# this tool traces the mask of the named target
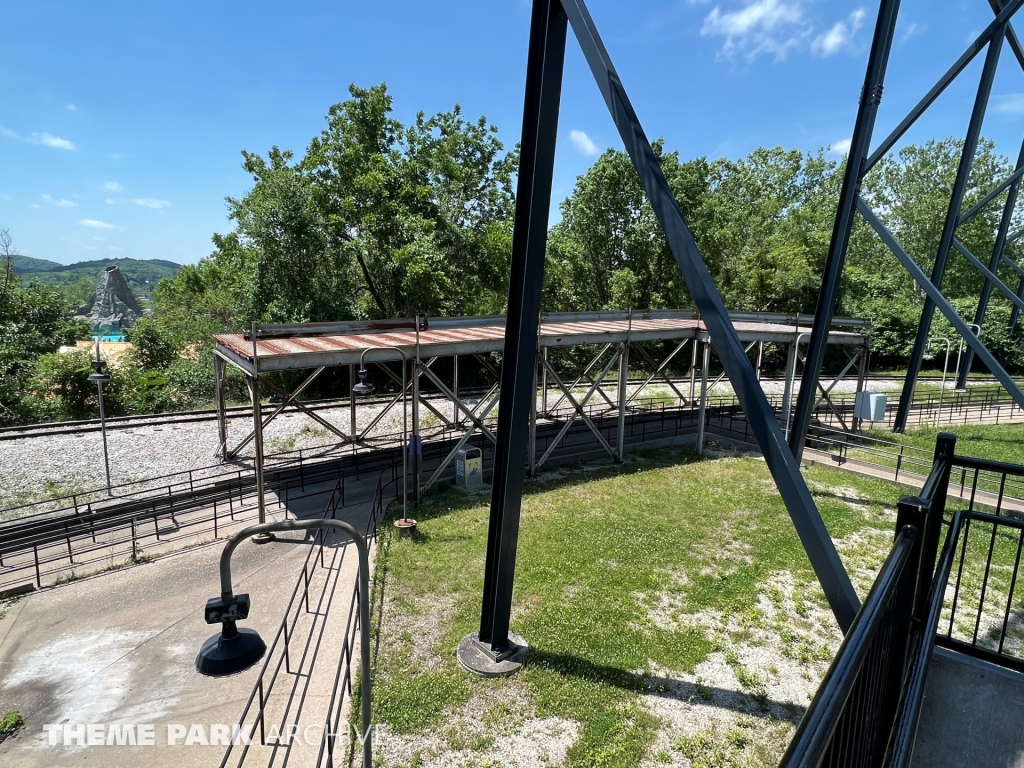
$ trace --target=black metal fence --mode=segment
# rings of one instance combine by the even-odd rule
[[[1004,504],[1006,488],[1024,478],[1024,466],[955,455],[955,435],[939,434],[930,470],[918,496],[903,496],[898,503],[897,541],[801,724],[780,766],[854,766],[900,768],[910,766],[931,656],[935,645],[1024,673],[1024,611],[1019,604],[1019,570],[1024,549],[1024,519]],[[982,488],[995,488],[995,515],[974,508]],[[945,506],[956,493],[969,507],[947,515]],[[876,657],[881,642],[888,642],[885,660]]]
[[[307,748],[308,728],[299,729],[306,712],[307,699],[324,643],[329,614],[336,604],[336,595],[345,595],[345,586],[340,583],[340,576],[349,548],[345,542],[318,530],[307,555],[277,631],[271,641],[259,674],[238,721],[239,733],[245,735],[228,746],[220,764],[224,768],[230,764],[238,768],[252,762],[287,765],[301,735]],[[349,600],[340,605],[347,613],[323,724],[317,731],[319,742],[315,765],[331,768],[336,765],[334,753],[339,743],[348,743],[350,735],[341,728],[345,703],[353,694],[353,660],[360,629],[357,608],[364,596],[359,594],[358,581],[354,579]],[[399,495],[401,487],[400,462],[394,461],[379,471],[364,532],[367,538],[372,537],[391,500]],[[340,480],[326,505],[323,518],[335,518],[345,505],[342,484]]]

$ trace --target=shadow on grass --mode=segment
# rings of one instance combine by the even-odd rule
[[[797,724],[807,708],[790,702],[780,702],[769,699],[764,695],[753,694],[655,675],[645,675],[622,669],[599,664],[578,656],[548,651],[531,646],[528,663],[530,667],[542,667],[564,677],[569,677],[596,684],[612,686],[635,694],[645,694],[687,703],[693,706],[728,710],[765,719],[782,719]]]

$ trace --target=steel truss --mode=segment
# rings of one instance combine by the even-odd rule
[[[789,444],[797,457],[804,447],[825,348],[825,337],[836,302],[855,212],[857,209],[924,291],[926,296],[893,431],[904,431],[936,307],[967,343],[968,353],[956,385],[962,388],[974,357],[978,356],[1017,402],[1024,408],[1024,395],[969,325],[958,316],[941,290],[950,251],[955,250],[985,277],[973,324],[983,324],[993,289],[997,289],[1012,305],[1010,329],[1013,333],[1024,305],[1024,270],[1003,252],[1007,245],[1024,235],[1024,229],[1010,235],[1009,231],[1024,170],[1024,144],[1014,172],[968,211],[961,213],[966,190],[1004,40],[1024,69],[1024,53],[1010,21],[1024,4],[1024,0],[988,0],[996,17],[889,135],[869,154],[871,140],[899,11],[899,0],[881,0],[827,259]],[[930,106],[983,50],[985,58],[931,276],[926,276],[860,196],[860,186],[867,173],[887,154]],[[956,229],[1005,192],[1007,197],[987,267],[956,238]],[[1010,289],[995,273],[1005,263],[1019,276],[1017,290]]]
[[[498,432],[502,436],[496,450],[479,630],[474,639],[498,663],[518,651],[508,635],[525,469],[522,462],[536,410],[535,385],[539,315],[566,35],[570,24],[641,182],[744,411],[839,625],[846,631],[860,607],[859,600],[808,489],[729,316],[583,0],[534,0],[528,53],[520,163],[518,175],[507,320],[505,331]],[[706,393],[708,348],[704,346],[702,388]],[[827,342],[831,312],[821,335]]]

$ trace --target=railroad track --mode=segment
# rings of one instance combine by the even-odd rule
[[[217,412],[210,409],[158,414],[147,414],[112,417],[106,418],[106,429],[112,430],[217,421]],[[0,441],[4,441],[67,434],[76,434],[101,431],[100,419],[81,420],[16,426],[0,428]],[[309,410],[318,411],[347,407],[351,404],[347,397],[303,401],[303,406]],[[225,409],[226,419],[251,419],[252,410],[250,406],[234,406]],[[378,397],[362,398],[357,402],[362,406],[387,404],[393,395],[389,394]],[[485,393],[486,387],[462,389],[459,396],[471,396]],[[919,382],[940,382],[942,376],[919,376]],[[898,378],[868,379],[875,383],[902,383]],[[972,379],[972,383],[997,385],[995,379]],[[781,383],[783,379],[779,377],[763,377],[761,381]],[[678,385],[688,384],[689,379],[680,377],[672,380]],[[283,413],[302,413],[297,407],[289,406]],[[629,381],[631,386],[643,383],[642,378]],[[432,397],[428,394],[425,399],[447,400],[442,396]]]

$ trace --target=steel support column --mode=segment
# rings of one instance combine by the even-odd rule
[[[964,321],[932,282],[928,279],[923,271],[881,222],[871,209],[862,199],[858,199],[858,209],[864,218],[903,265],[911,276],[943,314],[967,345],[971,346],[984,365],[986,365],[1019,406],[1024,410],[1024,394],[1018,385],[973,331],[968,323]]]
[[[547,371],[546,367],[542,363],[541,368],[541,377],[542,409],[541,413],[547,419],[549,415],[548,402],[548,388]],[[544,347],[542,351],[542,359],[546,362],[549,357],[549,347]]]
[[[900,0],[882,0],[880,6],[849,152],[829,249],[824,268],[823,282],[818,296],[809,343],[791,430],[787,435],[790,447],[797,461],[801,457],[816,399],[816,387],[827,348],[834,310],[837,302],[854,216],[855,204],[862,178],[864,163],[868,153],[878,108],[881,100],[885,74],[899,10]]]
[[[249,379],[249,385],[252,405],[253,419],[254,449],[254,466],[256,478],[256,486],[258,510],[258,523],[266,523],[266,508],[264,494],[264,457],[263,428],[261,408],[259,367],[257,344],[258,331],[255,323],[251,330],[252,336],[253,357],[252,362],[253,374]]]
[[[698,454],[703,455],[706,432],[706,412],[708,396],[708,370],[710,362],[710,357],[711,341],[703,341],[701,371],[701,388],[698,409],[697,436],[697,450]]]
[[[356,394],[354,389],[356,381],[356,373],[354,364],[349,364],[349,388],[350,392],[349,396],[350,422],[350,434],[353,445],[358,437],[356,401]]]
[[[421,499],[421,490],[420,486],[421,474],[422,439],[420,432],[419,407],[420,403],[420,385],[421,363],[419,355],[418,343],[413,363],[412,382],[412,403],[411,426],[412,437],[409,443],[412,454],[414,489],[413,497],[415,506],[419,507]]]
[[[866,343],[859,351],[858,370],[858,374],[855,395],[864,391],[866,379],[869,349]],[[851,424],[852,431],[855,433],[859,431],[861,424],[861,420],[854,415]]]
[[[530,420],[530,426],[528,456],[529,468],[528,473],[531,478],[536,477],[537,471],[536,442],[537,416],[537,400],[536,391],[538,376],[537,365],[535,362],[534,367],[534,396],[531,401]]]
[[[214,354],[214,365],[219,444],[217,452],[225,462],[228,458],[226,413],[225,408],[225,377],[226,369],[224,361],[218,356]]]
[[[619,462],[624,461],[625,451],[625,424],[626,406],[628,399],[628,375],[629,341],[621,342],[619,358],[617,441],[617,457]]]
[[[764,347],[764,341],[758,341],[757,356],[756,360],[755,373],[757,381],[761,382]]]
[[[536,395],[533,383],[559,107],[567,28],[567,16],[558,0],[535,0],[532,13],[514,226],[509,293],[501,378],[498,433],[500,437],[495,456],[480,624],[478,638],[496,660],[510,652],[509,628],[520,518],[531,399]]]
[[[932,284],[941,291],[946,264],[951,249],[967,186],[1005,35],[1005,23],[995,30],[988,48],[953,188],[931,277]],[[927,344],[936,305],[929,295],[925,300],[913,349],[908,365],[907,375],[900,399],[893,430],[898,433],[904,431],[912,402],[923,356]]]
[[[988,268],[993,273],[997,273],[1002,259],[1002,254],[1016,206],[1020,183],[1019,175],[1008,188],[1007,196]],[[983,326],[993,287],[993,283],[986,277],[979,299],[974,318],[974,325]],[[969,372],[974,360],[974,349],[968,348],[955,385],[958,390],[966,387]],[[1016,168],[1018,172],[1024,169],[1024,142],[1022,142]]]
[[[787,345],[787,358],[785,370],[784,392],[781,413],[782,422],[787,438],[789,434],[790,415],[792,406],[792,400],[795,383],[797,344],[796,340]]]

